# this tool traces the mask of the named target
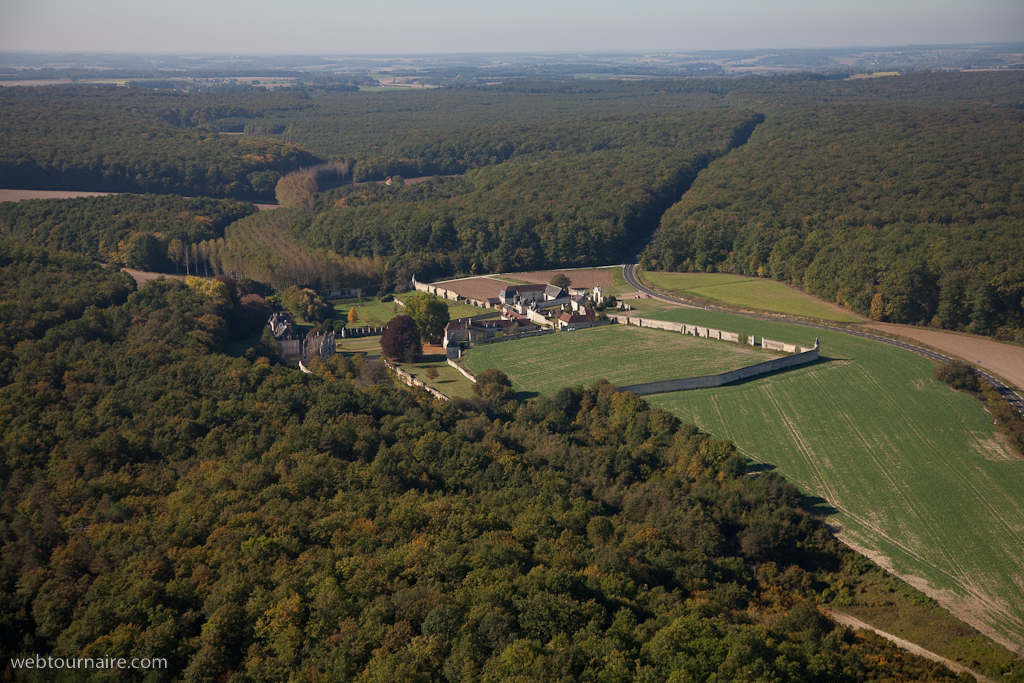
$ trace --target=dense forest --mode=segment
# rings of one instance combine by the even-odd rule
[[[46,88],[2,88],[0,97],[0,187],[21,189],[167,193],[243,198],[272,198],[276,182],[283,174],[320,161],[312,153],[296,145],[266,137],[232,136],[174,126],[159,116],[163,93],[122,88],[68,87],[55,86]]]
[[[704,166],[746,139],[760,118],[735,111],[711,114],[695,113],[624,119],[576,120],[555,125],[529,127],[472,138],[482,146],[465,154],[471,156],[501,155],[510,161],[484,165],[456,179],[440,179],[408,187],[350,186],[333,192],[311,221],[297,224],[294,232],[304,243],[346,254],[398,258],[422,278],[462,272],[487,272],[617,262],[653,231],[662,212],[683,193]]]
[[[30,206],[0,211],[2,229],[35,242],[145,267],[188,272],[250,272],[272,286],[386,284],[415,272],[423,279],[469,273],[622,262],[643,250],[660,220],[661,229],[644,254],[644,266],[657,269],[729,271],[780,279],[879,320],[937,326],[1024,340],[1022,124],[1024,73],[922,73],[849,82],[806,73],[767,78],[622,81],[511,81],[489,86],[394,93],[337,92],[310,84],[275,90],[242,87],[191,93],[102,87],[4,88],[0,94],[0,185],[22,188],[98,189],[270,198],[282,175],[327,161],[347,171],[319,179],[321,192],[309,214],[245,219],[231,248],[221,230],[222,209],[184,207],[181,213],[210,216],[216,222],[205,231],[146,218],[144,209],[101,229],[87,217],[80,237]],[[391,177],[456,176],[413,186],[370,184]]]
[[[189,198],[170,195],[120,195],[0,203],[0,234],[58,250],[69,251],[102,261],[122,262],[133,268],[160,271],[182,267],[181,263],[175,263],[168,255],[171,242],[175,240],[190,247],[222,238],[227,226],[257,211],[253,204],[206,198]]]
[[[238,324],[241,301],[221,280],[159,280],[132,292],[123,275],[73,255],[0,240],[0,299],[6,327],[18,330],[0,379],[0,637],[4,666],[19,655],[167,657],[169,669],[149,671],[146,680],[221,681],[225,680],[500,681],[522,678],[556,681],[775,680],[781,681],[960,680],[935,663],[906,655],[879,638],[857,636],[823,616],[817,603],[849,600],[848,585],[872,566],[840,545],[803,509],[799,492],[772,472],[750,475],[731,443],[712,439],[604,382],[519,403],[501,373],[482,374],[476,398],[444,403],[381,379],[362,358],[336,355],[307,375],[260,357],[234,358],[220,352]],[[25,282],[41,300],[57,302],[87,283],[95,297],[35,325],[39,311],[23,307]],[[20,680],[111,680],[105,673],[20,671]]]
[[[1024,342],[1024,114],[1015,108],[970,109],[847,106],[792,109],[771,114],[743,148],[706,170],[684,198],[663,215],[660,232],[644,256],[644,265],[653,269],[735,272],[779,279],[879,320],[960,329]]]

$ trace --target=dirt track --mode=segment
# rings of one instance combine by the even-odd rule
[[[955,672],[960,673],[966,673],[973,676],[979,681],[987,683],[994,683],[991,679],[977,673],[972,670],[892,634],[876,629],[868,624],[844,613],[828,610],[829,615],[837,622],[856,630],[869,630],[894,643],[900,648],[906,651],[943,664]]]
[[[909,326],[877,323],[867,326],[873,329],[900,336],[925,344],[943,352],[960,357],[986,371],[1000,376],[1005,380],[1019,389],[1024,388],[1024,348],[993,341],[987,338],[974,335]]]

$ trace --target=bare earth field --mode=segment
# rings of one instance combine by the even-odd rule
[[[1024,348],[998,342],[974,335],[909,326],[879,323],[867,326],[873,329],[908,338],[928,345],[939,350],[962,358],[992,373],[997,374],[1017,388],[1024,388]]]
[[[477,277],[432,283],[431,285],[454,291],[463,297],[481,300],[498,296],[499,292],[510,282],[489,277]]]
[[[570,279],[572,287],[591,289],[596,285],[606,289],[611,288],[614,284],[611,269],[568,269],[566,270],[551,270],[516,273],[506,273],[502,276],[532,284],[548,284],[556,274],[564,274]]]
[[[186,276],[182,275],[169,274],[143,271],[127,268],[121,268],[122,272],[126,272],[134,278],[137,284],[137,287],[141,289],[147,282],[161,278],[174,278],[184,280]]]
[[[62,85],[69,85],[74,82],[70,79],[39,79],[37,80],[20,80],[0,81],[0,87],[35,86]]]
[[[61,191],[21,190],[0,189],[0,202],[17,202],[22,200],[37,199],[61,199],[82,197],[105,196],[117,193],[101,192],[83,192]]]

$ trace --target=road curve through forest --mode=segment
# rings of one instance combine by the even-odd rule
[[[871,340],[901,348],[940,362],[948,362],[953,358],[919,346],[900,341],[858,331],[828,325],[783,319],[776,316],[769,316],[729,310],[712,306],[700,306],[657,292],[642,284],[634,273],[637,262],[622,264],[623,277],[630,286],[661,301],[686,307],[723,313],[774,322],[781,322],[829,331],[838,332]],[[998,391],[1001,395],[1024,416],[1024,399],[1002,381],[981,370],[977,370],[978,375]]]

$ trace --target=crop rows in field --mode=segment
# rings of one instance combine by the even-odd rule
[[[516,391],[547,393],[566,386],[587,385],[599,379],[606,379],[614,384],[623,385],[722,373],[768,360],[778,356],[749,346],[698,338],[671,332],[620,325],[601,327],[475,347],[466,356],[465,363],[475,374],[494,366],[508,374]]]
[[[932,379],[933,363],[907,351],[842,334],[816,330],[825,362],[733,386],[652,396],[648,400],[719,438],[731,438],[749,458],[774,465],[807,494],[821,497],[839,512],[828,521],[842,526],[842,538],[927,591],[961,617],[1019,651],[1024,645],[1024,490],[1024,461],[1012,456],[995,436],[991,420],[974,398],[954,392]],[[812,333],[806,328],[702,311],[679,309],[658,317],[796,341]]]
[[[791,315],[841,322],[862,322],[863,318],[836,305],[824,301],[774,280],[721,273],[689,273],[643,272],[642,277],[644,281],[665,292],[686,298],[695,298],[746,309],[754,309]]]

